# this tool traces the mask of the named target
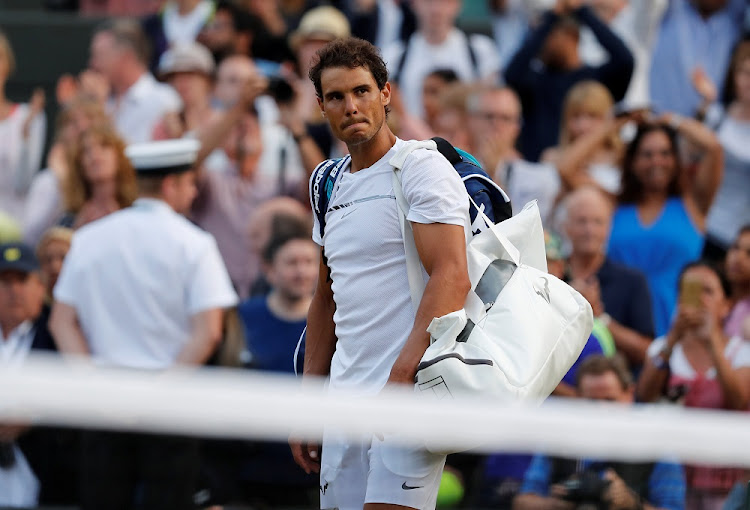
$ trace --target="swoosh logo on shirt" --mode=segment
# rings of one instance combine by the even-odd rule
[[[416,489],[423,488],[423,486],[410,486],[405,483],[407,482],[404,482],[401,488],[404,490],[411,490]]]

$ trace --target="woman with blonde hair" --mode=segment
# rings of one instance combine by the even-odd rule
[[[612,95],[606,87],[598,82],[587,79],[573,86],[566,96],[563,106],[559,146],[547,149],[542,155],[541,161],[556,165],[564,185],[570,191],[585,185],[593,185],[613,197],[620,191],[621,172],[619,166],[623,146],[619,138],[619,131],[626,119],[612,117],[613,100]]]
[[[63,199],[66,212],[60,224],[75,229],[125,207],[130,206],[137,196],[135,172],[124,152],[125,144],[112,125],[107,123],[92,126],[82,133],[79,144],[72,150],[70,168],[63,185]]]

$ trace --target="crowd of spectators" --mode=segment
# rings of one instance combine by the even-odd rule
[[[316,165],[347,150],[330,132],[307,74],[317,50],[331,40],[354,35],[380,46],[394,90],[388,124],[403,139],[441,136],[475,156],[490,176],[509,194],[515,211],[537,199],[547,234],[548,270],[577,288],[592,304],[596,325],[582,357],[554,393],[560,397],[661,403],[746,412],[750,397],[750,5],[744,0],[486,0],[485,33],[469,33],[458,25],[462,0],[199,0],[79,1],[79,15],[104,17],[91,34],[87,68],[80,73],[60,75],[54,99],[29,89],[24,103],[5,97],[6,84],[17,67],[12,40],[0,33],[0,366],[21,363],[31,349],[56,350],[47,324],[54,286],[76,231],[131,205],[137,196],[136,174],[124,151],[131,143],[176,138],[198,139],[197,196],[186,216],[214,237],[241,304],[225,318],[224,339],[210,363],[291,374],[293,354],[317,278],[318,253],[312,240],[308,179]],[[464,485],[464,507],[575,508],[564,482],[594,474],[606,482],[600,492],[607,508],[735,509],[724,500],[748,481],[749,472],[714,466],[681,466],[664,461],[635,467],[583,458],[578,461],[500,454],[449,459],[450,476]],[[285,445],[206,440],[194,504],[315,507],[319,482],[295,467]],[[0,423],[0,505],[78,504],[75,458],[82,445],[75,431]],[[45,101],[56,101],[53,138],[46,141]]]

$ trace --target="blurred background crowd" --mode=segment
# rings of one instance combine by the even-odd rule
[[[745,0],[109,0],[0,2],[0,239],[9,257],[29,264],[0,263],[0,365],[18,362],[29,349],[56,349],[46,326],[52,291],[75,231],[131,204],[137,196],[135,172],[124,152],[129,143],[185,137],[199,139],[198,192],[189,219],[213,235],[242,303],[226,317],[225,337],[211,364],[291,373],[293,354],[317,278],[318,251],[312,241],[307,179],[318,163],[347,151],[330,133],[307,75],[316,50],[333,39],[355,35],[381,47],[395,91],[388,123],[403,140],[442,137],[473,154],[510,197],[515,211],[536,198],[544,219],[549,272],[571,283],[591,302],[597,321],[582,357],[555,392],[561,397],[599,398],[746,411],[750,394],[750,7]],[[196,470],[195,505],[315,507],[319,481],[294,466],[285,445],[206,440]],[[443,503],[475,508],[574,508],[546,489],[568,468],[541,457],[498,455],[450,458]],[[0,488],[5,465],[15,465],[13,444],[19,444],[39,485],[39,504],[75,506],[83,481],[77,478],[77,431],[0,425]],[[658,502],[643,481],[641,500],[666,508],[722,508],[732,489],[742,490],[749,474],[741,470],[706,466],[678,466],[654,492],[670,493]],[[60,72],[56,45],[71,53],[74,45],[53,35],[58,24],[75,27],[80,49],[60,61],[75,63]],[[614,374],[615,397],[588,392],[584,375]],[[666,470],[650,465],[639,472],[651,481]],[[29,346],[20,347],[21,329],[34,330]],[[36,68],[37,84],[23,68]]]

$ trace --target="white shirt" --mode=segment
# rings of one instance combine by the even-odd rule
[[[35,330],[31,321],[27,320],[19,325],[9,333],[8,337],[4,336],[0,328],[0,366],[4,366],[19,365],[23,362],[30,352]]]
[[[542,219],[546,226],[561,186],[559,175],[555,167],[549,164],[536,163],[519,159],[505,163],[498,167],[496,174],[500,183],[509,196],[514,210],[519,211],[528,201],[537,200]]]
[[[179,111],[182,107],[182,102],[176,91],[168,85],[157,81],[150,73],[145,72],[127,91],[117,102],[113,97],[107,102],[107,111],[112,117],[118,131],[128,144],[152,141],[152,134],[156,125],[161,121],[166,113]]]
[[[180,16],[176,1],[168,2],[165,6],[163,16],[163,25],[165,37],[169,46],[187,43],[194,41],[205,24],[210,19],[214,12],[214,6],[210,0],[204,0],[199,3],[188,13]]]
[[[334,318],[337,343],[330,370],[330,389],[353,388],[364,393],[375,393],[385,385],[391,369],[413,326],[415,317],[407,276],[405,252],[391,176],[393,171],[388,161],[405,143],[398,138],[393,148],[372,166],[352,174],[348,170],[341,175],[329,205],[324,236],[320,237],[317,217],[314,223],[313,240],[324,247],[333,282],[332,286],[336,308]],[[408,218],[412,222],[462,225],[469,232],[469,202],[465,188],[455,169],[438,152],[421,149],[414,152],[407,160],[402,173],[403,192],[410,206]]]
[[[500,69],[500,59],[495,44],[489,37],[481,35],[468,36],[477,59],[479,77],[475,71],[468,48],[467,35],[455,27],[442,43],[437,45],[429,44],[419,32],[412,35],[408,42],[409,47],[400,75],[393,76],[404,49],[404,44],[399,41],[384,49],[383,56],[392,79],[397,78],[404,105],[412,115],[423,117],[422,88],[424,78],[432,71],[442,68],[453,69],[461,80],[469,82],[490,77]]]
[[[750,342],[746,341],[741,336],[734,336],[729,341],[724,350],[724,354],[727,360],[729,360],[732,368],[736,369],[750,366]],[[692,379],[698,376],[685,355],[681,344],[677,343],[673,349],[669,361],[670,372],[676,376],[687,379]],[[666,337],[659,337],[650,344],[647,352],[647,356],[652,357],[657,355],[666,345]],[[716,367],[711,367],[703,376],[708,379],[714,379],[716,376]]]
[[[29,108],[27,104],[15,104],[8,117],[0,121],[0,210],[8,214],[17,221],[21,221],[27,192],[35,173],[39,170],[45,140],[46,118],[43,112],[39,114],[32,120],[27,138],[23,138],[23,126],[29,114]]]
[[[119,211],[77,230],[54,291],[55,299],[75,308],[83,332],[94,360],[99,363],[147,369],[161,369],[171,366],[191,335],[191,316],[206,310],[233,306],[237,299],[213,237],[201,230],[160,200],[139,199],[129,208]]]

